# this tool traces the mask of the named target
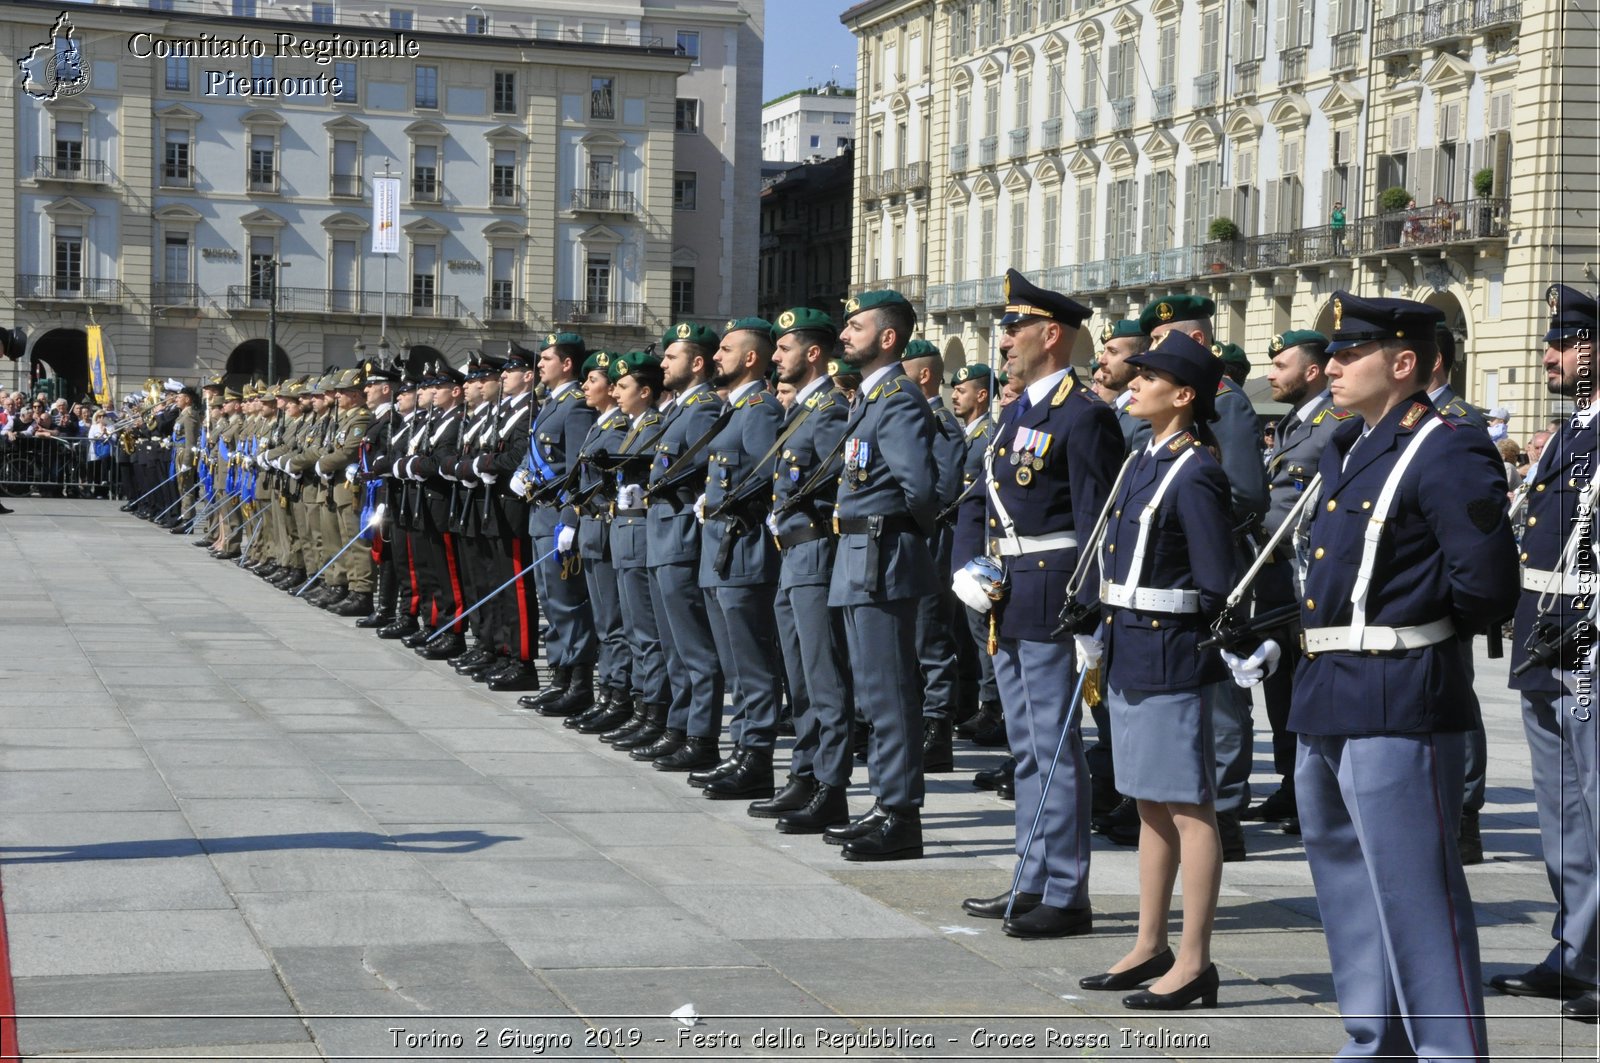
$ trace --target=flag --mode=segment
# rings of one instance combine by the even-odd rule
[[[113,399],[111,381],[107,366],[107,351],[109,344],[103,334],[102,327],[96,324],[86,326],[88,339],[87,355],[90,387],[97,404],[103,407],[111,406]]]
[[[399,249],[399,211],[400,179],[393,177],[373,177],[373,240],[372,249],[374,253],[387,254],[397,253]]]

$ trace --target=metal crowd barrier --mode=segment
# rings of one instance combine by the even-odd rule
[[[78,437],[51,437],[19,436],[12,438],[0,433],[0,495],[14,496],[36,494],[48,497],[117,498],[122,496],[123,484],[129,474],[126,458],[115,439],[95,440]]]

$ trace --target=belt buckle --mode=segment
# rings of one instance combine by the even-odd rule
[[[835,537],[841,536],[840,525],[840,518],[836,513],[832,518],[832,526]]]

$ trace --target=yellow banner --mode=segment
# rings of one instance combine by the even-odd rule
[[[88,346],[87,355],[90,387],[97,404],[103,407],[110,407],[112,400],[110,376],[107,369],[106,346],[101,325],[87,325]]]

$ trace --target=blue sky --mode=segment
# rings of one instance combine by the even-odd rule
[[[834,76],[842,86],[853,87],[855,83],[856,59],[855,38],[837,17],[850,5],[832,0],[767,0],[763,100],[769,100],[785,93],[814,84],[819,86]]]

